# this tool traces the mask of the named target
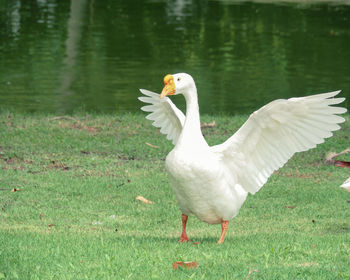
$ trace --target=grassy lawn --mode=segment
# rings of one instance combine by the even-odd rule
[[[189,217],[188,228],[189,237],[200,244],[181,244],[177,242],[181,232],[181,216],[166,175],[164,159],[173,146],[141,115],[93,115],[78,113],[70,117],[58,118],[52,115],[28,114],[1,112],[0,117],[0,279],[350,279],[350,195],[338,186],[350,175],[349,170],[324,164],[325,157],[329,151],[339,152],[350,147],[350,118],[335,135],[317,148],[297,155],[271,177],[266,185],[254,196],[250,195],[236,218],[232,220],[224,244],[216,244],[221,232],[221,226],[202,223],[194,217]],[[227,138],[243,123],[247,116],[203,116],[202,122],[216,121],[217,127],[202,129],[209,144],[219,143]],[[173,269],[172,264],[177,261],[193,261],[198,263],[198,267],[191,270],[185,268]],[[150,200],[155,204],[146,204],[134,198],[140,195]],[[343,159],[350,160],[350,155],[344,155]]]

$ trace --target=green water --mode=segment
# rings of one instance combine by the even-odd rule
[[[223,112],[228,114],[249,113],[275,98],[285,98],[342,89],[342,95],[350,99],[350,7],[346,2],[328,3],[270,3],[219,1],[154,1],[76,0],[72,2],[59,0],[24,1],[14,0],[0,0],[0,109],[13,109],[31,112],[37,111],[63,114],[81,110],[110,113],[114,112],[139,111],[138,88],[144,88],[159,92],[162,87],[162,77],[168,73],[187,72],[193,76],[197,84],[201,113]],[[183,106],[183,98],[176,97],[174,101]],[[350,107],[349,100],[345,106]]]

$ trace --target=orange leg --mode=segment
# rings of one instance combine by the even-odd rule
[[[182,214],[182,232],[179,242],[186,242],[190,241],[186,233],[186,227],[188,216],[184,214]]]
[[[222,233],[220,238],[218,242],[218,244],[220,244],[224,242],[225,235],[227,231],[229,225],[229,221],[223,221],[222,224]]]

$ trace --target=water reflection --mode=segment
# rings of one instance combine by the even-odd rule
[[[188,0],[166,1],[127,1],[96,1],[90,0],[62,1],[55,0],[11,1],[0,0],[0,108],[15,108],[27,111],[44,111],[68,113],[83,107],[87,111],[118,112],[128,111],[137,112],[141,104],[137,101],[138,87],[158,91],[162,88],[162,77],[167,73],[188,72],[194,77],[198,87],[200,104],[202,113],[247,113],[274,99],[343,89],[343,96],[350,98],[350,6],[341,4],[336,5],[325,3],[308,4],[292,3],[277,4],[227,1],[194,1]],[[177,102],[183,103],[183,98],[176,98]]]
[[[67,29],[67,38],[65,42],[65,49],[66,47],[65,56],[63,62],[61,77],[61,82],[60,86],[58,90],[59,95],[58,98],[58,110],[66,110],[71,108],[68,96],[73,94],[72,85],[75,80],[77,76],[77,66],[80,43],[82,35],[82,29],[84,22],[84,15],[85,9],[87,2],[86,0],[75,0],[71,1],[70,12]]]
[[[21,2],[19,1],[14,1],[10,17],[11,19],[11,29],[12,33],[15,37],[19,34],[18,33],[20,26],[20,15],[19,11],[21,6]]]
[[[177,0],[175,1],[167,1],[165,10],[168,24],[172,24],[176,23],[177,25],[176,30],[183,30],[185,29],[184,22],[185,18],[191,16],[192,16],[192,12],[191,8],[193,5],[193,1],[191,0]]]

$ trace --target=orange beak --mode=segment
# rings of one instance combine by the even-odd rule
[[[164,77],[164,87],[160,95],[160,98],[164,98],[165,96],[174,95],[176,91],[174,81],[174,79],[172,75],[169,74]]]

